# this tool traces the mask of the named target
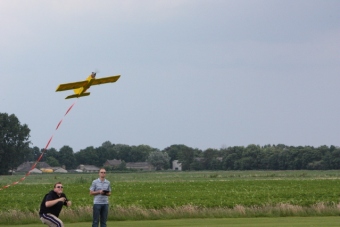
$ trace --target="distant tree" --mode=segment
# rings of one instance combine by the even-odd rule
[[[281,167],[283,168],[285,164],[285,160],[284,155],[281,160],[280,157],[280,155],[278,149],[274,146],[270,147],[263,148],[265,152],[266,156],[263,162],[266,167],[266,168],[263,169],[273,170],[277,170]],[[283,155],[285,154],[281,154]]]
[[[302,169],[308,169],[308,165],[316,161],[320,161],[322,157],[320,152],[312,147],[308,146],[306,146],[302,151],[303,153],[301,158],[302,160]]]
[[[245,148],[245,149],[243,153],[243,159],[242,161],[243,169],[259,169],[259,166],[261,162],[260,157],[259,159],[260,155],[261,148],[259,145],[251,144]]]
[[[106,142],[103,142],[101,146],[107,148],[107,149],[112,147],[113,146],[115,145],[113,144],[109,141],[104,141]]]
[[[191,169],[190,165],[193,163],[194,159],[194,157],[200,157],[202,152],[202,151],[198,149],[194,149],[182,144],[179,144],[175,145],[171,145],[171,146],[164,149],[163,151],[167,153],[169,155],[170,159],[170,168],[172,168],[172,162],[175,160],[179,160],[182,164],[182,169],[185,170],[189,170]]]
[[[133,162],[131,161],[135,159],[132,157],[131,156],[131,149],[133,149],[129,146],[124,144],[116,144],[114,148],[115,149],[117,153],[118,159],[123,160],[126,162]]]
[[[185,145],[172,145],[168,147],[167,147],[162,151],[166,152],[169,156],[170,157],[171,169],[172,167],[172,161],[180,159],[179,158],[179,154],[182,149],[186,147]]]
[[[93,164],[97,166],[103,166],[104,163],[109,159],[112,159],[108,157],[110,156],[110,152],[109,154],[109,148],[107,147],[99,146],[101,147],[95,148],[95,151],[97,157],[98,157]]]
[[[97,165],[98,155],[97,151],[96,150],[93,146],[90,146],[86,148],[81,150],[74,155],[77,163],[77,165],[82,164],[93,165]]]
[[[243,146],[233,146],[235,147],[230,147],[226,149],[225,148],[221,151],[223,158],[222,165],[222,169],[227,170],[238,170],[237,160],[241,159],[244,148]]]
[[[25,151],[24,157],[24,161],[26,162],[33,161],[34,159],[34,153],[33,148],[29,147],[26,149],[28,149],[26,153]],[[39,151],[39,148],[38,149]]]
[[[198,170],[203,170],[205,169],[203,164],[200,160],[196,159],[194,159],[194,160],[190,165],[190,169],[193,170],[200,171]]]
[[[204,162],[203,160],[204,165],[204,169],[211,170],[215,170],[219,168],[216,165],[216,160],[219,154],[219,151],[217,149],[213,149],[209,148],[203,152],[203,154]]]
[[[183,146],[178,155],[179,161],[182,165],[182,170],[191,170],[191,164],[193,163],[195,156],[195,150],[192,148],[185,146]]]
[[[253,159],[251,157],[247,156],[239,160],[239,164],[240,170],[252,170],[253,164]]]
[[[53,167],[60,166],[60,165],[57,159],[51,156],[49,157],[47,157],[46,162],[48,164]]]
[[[33,157],[29,160],[31,161],[35,161],[40,157],[41,153],[41,151],[39,147],[35,146],[32,148],[30,148],[32,155]],[[45,159],[40,160],[42,161]]]
[[[330,169],[340,169],[340,148],[336,148],[338,149],[333,150],[330,156]]]
[[[158,152],[159,150],[155,148],[153,148],[147,145],[140,145],[136,146],[132,146],[130,151],[131,157],[131,162],[143,162],[147,160],[149,156],[152,152]]]
[[[44,152],[44,155],[46,161],[49,157],[52,157],[57,160],[59,160],[59,156],[60,156],[59,152],[54,148],[49,148],[51,149],[43,150],[41,151]]]
[[[107,153],[106,151],[106,155],[107,157],[105,158],[109,160],[116,159],[118,158],[118,154],[116,149],[115,148],[115,144],[113,144],[109,141],[107,141],[102,144],[102,147],[106,149]]]
[[[329,149],[330,152],[332,152],[337,149],[334,145],[331,145]]]
[[[321,161],[315,161],[308,163],[307,168],[307,169],[312,170],[323,170],[325,165],[324,166],[323,160],[319,160]]]
[[[60,149],[59,154],[59,161],[61,165],[65,165],[66,170],[67,169],[71,169],[76,168],[77,164],[74,154],[73,149],[71,147],[67,146],[64,146]]]
[[[153,165],[156,169],[156,170],[167,169],[169,168],[170,162],[169,164],[170,158],[166,152],[156,151],[153,152],[151,152],[148,158],[148,162]]]
[[[23,162],[29,153],[29,147],[30,141],[28,140],[30,136],[30,130],[26,124],[21,125],[17,117],[13,114],[9,115],[6,113],[0,113],[0,174],[8,174],[8,170],[14,170],[17,166]]]

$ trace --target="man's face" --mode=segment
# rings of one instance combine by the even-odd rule
[[[61,194],[63,191],[63,185],[61,184],[57,184],[54,189],[54,190],[57,194]]]
[[[105,178],[106,174],[106,170],[105,169],[101,169],[99,173],[100,178]]]

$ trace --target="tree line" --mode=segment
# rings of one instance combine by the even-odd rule
[[[202,150],[189,147],[185,145],[172,145],[162,150],[145,145],[133,146],[122,144],[114,144],[109,141],[105,141],[101,146],[95,148],[91,146],[74,153],[72,148],[68,146],[64,146],[58,151],[53,148],[46,150],[42,160],[53,166],[59,166],[64,165],[68,169],[73,169],[82,164],[101,166],[108,160],[117,159],[125,162],[143,162],[147,161],[154,165],[158,161],[159,169],[164,169],[171,168],[172,160],[178,160],[182,165],[182,170],[299,170],[303,169],[314,170],[340,169],[340,148],[333,146],[322,146],[318,147],[306,146],[287,146],[283,144],[262,146],[251,144],[247,146],[237,146],[218,149],[210,149]],[[27,161],[35,161],[40,155],[43,150],[36,147],[30,149],[30,156],[27,156]],[[158,152],[160,157],[154,157]]]
[[[15,115],[9,115],[5,113],[0,113],[0,174],[8,174],[8,170],[13,170],[24,161],[36,161],[44,151],[43,158],[39,161],[44,161],[53,166],[64,166],[68,169],[75,169],[79,164],[92,165],[100,167],[108,160],[117,159],[125,162],[148,162],[154,165],[158,169],[165,169],[172,168],[172,160],[178,160],[182,165],[182,170],[299,170],[304,169],[315,170],[340,169],[340,148],[332,145],[315,147],[309,146],[288,146],[283,144],[262,146],[253,144],[246,146],[241,146],[225,147],[218,149],[210,149],[202,150],[181,144],[172,145],[162,150],[145,145],[131,146],[124,144],[115,144],[108,141],[104,142],[101,146],[97,147],[90,146],[75,152],[68,146],[64,146],[59,150],[52,148],[46,150],[36,147],[30,147],[29,134],[30,130],[26,124],[21,125],[19,121]]]

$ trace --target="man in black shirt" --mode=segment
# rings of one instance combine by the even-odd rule
[[[42,223],[47,225],[50,227],[64,227],[63,223],[58,217],[63,205],[67,206],[71,206],[71,201],[68,200],[66,196],[63,192],[63,187],[61,183],[62,182],[58,182],[54,185],[54,189],[44,196],[40,206],[40,212],[39,210],[40,219]]]

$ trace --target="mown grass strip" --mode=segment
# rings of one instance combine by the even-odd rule
[[[284,218],[231,218],[197,219],[181,219],[165,220],[131,221],[110,221],[106,224],[109,226],[124,227],[159,227],[157,226],[169,227],[173,226],[180,227],[204,227],[208,226],[221,227],[274,227],[295,227],[318,226],[323,226],[332,227],[339,226],[339,217],[286,217]],[[91,226],[91,222],[82,222],[78,223],[68,223],[66,227],[78,227]],[[39,224],[19,225],[25,227],[32,227],[43,226],[40,222]],[[15,225],[0,225],[3,227],[15,227]]]

